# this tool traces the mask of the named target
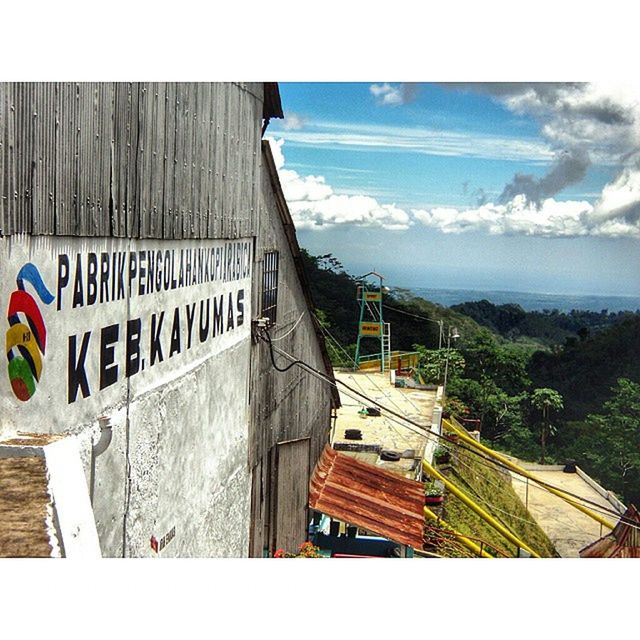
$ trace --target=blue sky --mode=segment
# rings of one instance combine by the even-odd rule
[[[582,84],[446,84],[354,83],[280,83],[285,120],[272,120],[268,129],[285,193],[303,246],[313,253],[334,253],[352,273],[376,268],[396,286],[497,289],[539,292],[640,295],[640,279],[636,268],[640,254],[640,149],[638,93],[635,87]]]

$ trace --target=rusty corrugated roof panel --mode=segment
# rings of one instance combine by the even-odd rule
[[[335,451],[327,445],[311,477],[309,503],[310,507],[332,517],[368,530],[396,542],[420,549],[423,545],[424,515],[424,492],[422,483],[402,477]]]
[[[580,550],[580,557],[587,558],[640,558],[640,514],[634,505],[630,505],[612,531],[607,535]]]

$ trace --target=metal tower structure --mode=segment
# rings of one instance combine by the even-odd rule
[[[385,371],[385,355],[390,349],[390,333],[385,330],[385,324],[383,318],[382,304],[383,282],[384,276],[376,272],[372,271],[359,278],[360,283],[357,289],[357,298],[360,305],[357,343],[355,359],[356,366],[359,367],[361,362],[361,340],[366,337],[380,340],[380,363],[381,371]],[[371,276],[378,278],[379,282],[377,287],[371,285],[365,279]]]

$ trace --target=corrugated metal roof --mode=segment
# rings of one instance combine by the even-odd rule
[[[640,515],[634,505],[630,505],[618,523],[610,533],[580,550],[580,557],[587,558],[640,558],[640,529],[636,528],[640,525]]]
[[[311,478],[309,502],[311,508],[337,519],[368,530],[396,542],[420,549],[423,545],[424,517],[424,492],[422,483],[402,477],[369,464],[363,463],[347,455],[341,454],[326,446]]]

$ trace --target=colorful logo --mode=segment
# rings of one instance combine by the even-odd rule
[[[42,357],[45,353],[46,345],[46,327],[40,310],[33,296],[25,290],[25,281],[30,284],[41,301],[48,305],[55,299],[45,285],[37,268],[31,263],[26,263],[20,270],[16,279],[18,289],[12,292],[6,317],[10,326],[6,334],[6,350],[8,361],[8,373],[14,394],[20,401],[27,401],[33,396],[42,374]]]

